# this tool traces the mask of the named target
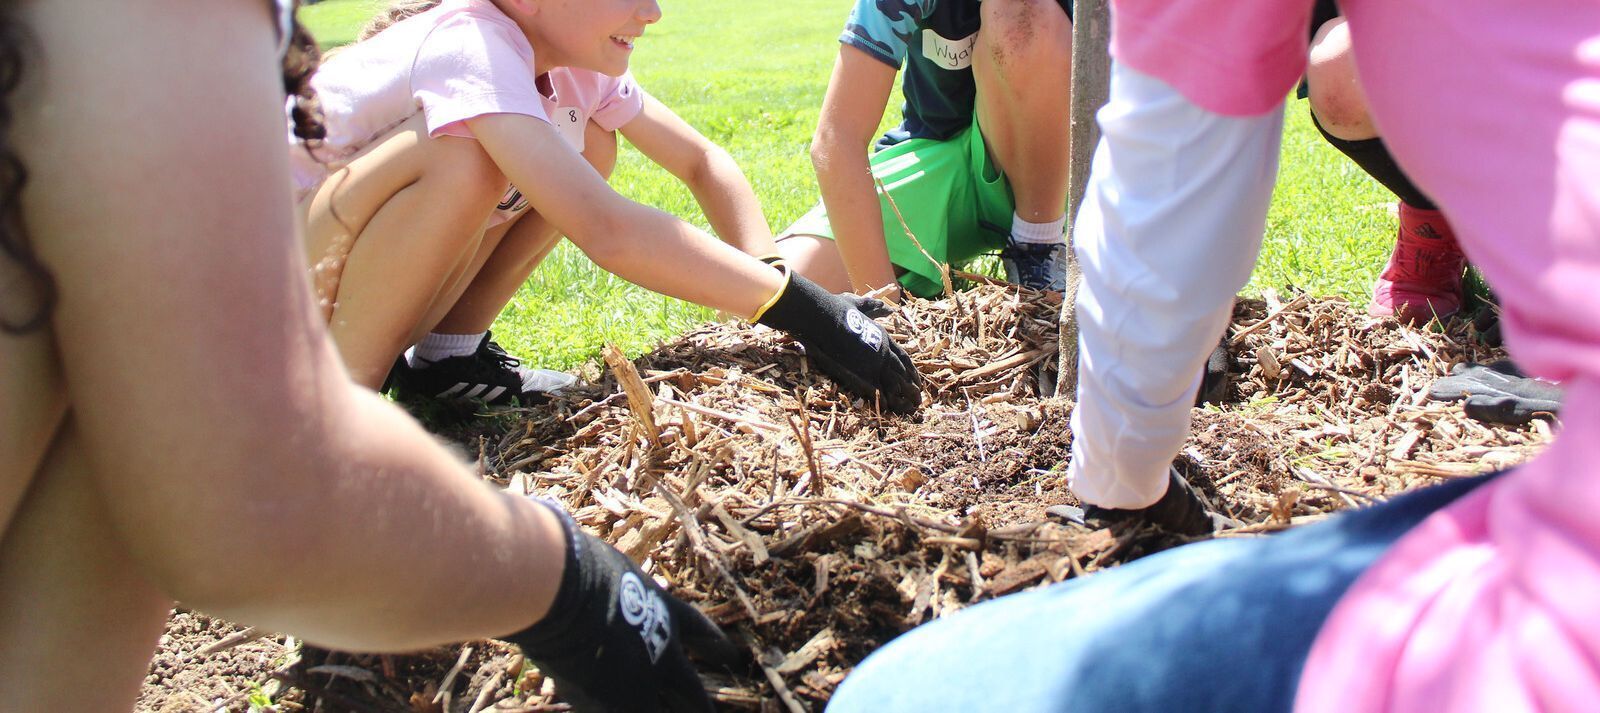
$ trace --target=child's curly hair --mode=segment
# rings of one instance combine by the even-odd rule
[[[0,258],[17,263],[33,294],[32,314],[18,320],[0,314],[0,334],[20,335],[37,330],[48,321],[59,299],[56,281],[28,243],[21,215],[21,198],[28,176],[26,168],[10,144],[9,139],[15,118],[9,100],[21,81],[25,57],[30,49],[30,37],[25,28],[12,16],[4,15],[0,17]],[[289,8],[289,35],[282,66],[284,90],[294,101],[290,110],[295,136],[308,143],[320,141],[326,136],[321,110],[309,82],[320,61],[320,54],[313,38],[296,17],[300,0],[293,0]],[[268,0],[276,13],[280,6],[276,0]]]
[[[301,0],[294,0],[288,30],[287,49],[284,56],[282,69],[284,88],[287,96],[293,99],[293,105],[290,111],[296,137],[312,145],[319,143],[327,137],[321,107],[310,80],[320,64],[322,55],[314,38],[298,19],[298,7]]]
[[[362,28],[358,35],[357,41],[362,41],[370,38],[402,20],[426,11],[440,4],[440,0],[395,0],[388,8],[380,12]]]
[[[20,213],[21,195],[27,180],[27,170],[7,140],[14,122],[14,114],[8,100],[21,82],[23,61],[28,36],[21,24],[12,17],[3,15],[0,19],[0,258],[16,262],[32,290],[36,305],[31,316],[16,321],[0,314],[0,333],[19,334],[37,329],[46,321],[58,298],[55,281],[32,250],[26,239]]]

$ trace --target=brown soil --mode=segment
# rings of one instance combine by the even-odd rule
[[[1093,572],[1183,541],[1150,530],[1096,530],[1048,521],[1045,508],[1075,502],[1065,483],[1071,401],[1041,398],[1038,385],[1054,383],[1057,297],[986,285],[950,299],[912,304],[884,321],[917,361],[928,383],[929,401],[915,417],[892,417],[846,398],[807,367],[796,346],[770,329],[713,324],[674,340],[630,365],[617,357],[603,381],[549,405],[499,414],[497,430],[462,443],[483,464],[486,477],[514,491],[558,499],[591,531],[615,544],[733,633],[753,654],[749,670],[706,679],[726,709],[818,710],[855,662],[908,628],[985,599]],[[1426,402],[1425,385],[1457,362],[1499,359],[1463,320],[1429,332],[1365,317],[1342,302],[1296,297],[1285,305],[1271,295],[1236,307],[1229,402],[1195,410],[1193,436],[1179,463],[1217,507],[1244,524],[1218,536],[1251,536],[1326,517],[1330,511],[1380,501],[1406,489],[1519,463],[1549,439],[1550,426],[1490,427],[1465,419],[1457,407]],[[445,681],[463,646],[403,657],[288,651],[281,636],[202,657],[185,654],[233,629],[190,614],[178,614],[140,701],[144,711],[249,707],[240,692],[270,683],[276,709],[407,711],[564,710],[549,684],[502,643],[474,642],[457,675]]]
[[[167,712],[248,708],[248,697],[268,683],[268,675],[288,661],[294,652],[285,646],[285,638],[280,636],[249,637],[244,628],[197,613],[179,610],[171,617],[147,676],[137,710]],[[222,642],[242,639],[241,643],[224,652],[213,654],[206,649]]]

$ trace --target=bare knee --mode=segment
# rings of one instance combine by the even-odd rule
[[[1319,29],[1312,41],[1306,78],[1309,92],[1308,99],[1312,110],[1324,129],[1338,138],[1350,140],[1362,140],[1377,136],[1369,114],[1365,95],[1358,78],[1349,32],[1343,18],[1335,18]]]
[[[1069,67],[1071,51],[1071,22],[1057,0],[989,0],[981,5],[982,32],[989,57],[1001,71],[1014,70],[1028,73],[1019,75],[1013,72],[1012,76],[1054,75],[1050,72],[1037,72],[1038,68],[1054,66]],[[1052,76],[1052,82],[1060,78]]]
[[[790,234],[779,237],[776,245],[785,263],[793,270],[832,292],[844,292],[852,290],[849,275],[834,241],[816,236],[804,234]]]

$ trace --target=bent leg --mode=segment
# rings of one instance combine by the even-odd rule
[[[1004,245],[1005,228],[985,220],[983,189],[1005,191],[1004,182],[996,177],[986,180],[981,141],[975,125],[948,140],[910,139],[875,153],[869,160],[873,178],[882,183],[887,192],[878,192],[885,245],[898,281],[904,292],[930,298],[944,293],[940,265],[959,266],[976,257]],[[793,268],[829,290],[840,292],[852,291],[825,205],[819,203],[780,233],[776,240],[779,250]],[[1008,195],[1004,213],[1011,212]],[[1009,215],[994,217],[996,221],[1008,219]]]
[[[837,246],[832,239],[806,234],[786,234],[777,239],[777,247],[786,264],[799,273],[831,292],[839,293],[851,291],[851,286],[847,270]]]
[[[1398,165],[1381,138],[1369,112],[1367,98],[1358,77],[1348,26],[1341,16],[1320,27],[1312,39],[1306,83],[1313,120],[1328,142],[1399,197],[1399,232],[1394,250],[1374,286],[1367,313],[1376,316],[1394,316],[1406,323],[1419,324],[1458,313],[1464,301],[1462,278],[1466,260],[1456,243],[1451,225],[1434,204]]]
[[[1050,223],[1064,216],[1067,190],[1070,124],[1071,21],[1056,0],[990,0],[982,5],[982,27],[974,48],[972,68],[977,85],[977,111],[985,140],[995,159],[1009,179],[1015,195],[1017,217],[1033,223]]]
[[[140,574],[135,562],[112,528],[110,518],[69,424],[57,440],[0,544],[0,652],[0,709],[11,711],[60,711],[129,710],[173,603]]]
[[[1489,477],[1454,481],[1405,495],[1381,506],[1344,514],[1328,522],[1261,539],[1217,540],[1185,546],[1080,579],[982,604],[916,629],[873,654],[848,677],[830,702],[829,711],[995,710],[1017,713],[1053,711],[1290,711],[1300,674],[1320,626],[1347,588],[1400,537],[1426,517],[1488,481]]]
[[[1312,38],[1306,79],[1307,97],[1314,123],[1329,143],[1395,194],[1404,204],[1427,211],[1435,211],[1435,206],[1398,165],[1381,138],[1369,112],[1367,98],[1358,76],[1349,30],[1344,18],[1336,17],[1319,28]],[[1443,221],[1442,215],[1434,220]]]
[[[1311,41],[1306,76],[1308,102],[1314,117],[1325,132],[1333,137],[1347,141],[1359,141],[1378,137],[1378,132],[1369,113],[1367,99],[1358,77],[1348,29],[1343,17],[1337,17],[1318,28]]]
[[[474,334],[486,331],[536,268],[559,243],[561,236],[550,222],[530,208],[509,225],[498,241],[487,235],[479,251],[478,262],[467,274],[471,278],[456,286],[453,292],[439,302],[443,313],[428,321],[431,331],[447,334]],[[603,178],[609,179],[615,167],[618,148],[616,132],[606,131],[590,120],[586,128],[584,157]]]
[[[329,329],[354,380],[372,388],[378,386],[440,295],[468,269],[481,239],[486,221],[506,189],[506,180],[476,141],[454,137],[430,138],[419,114],[384,137],[326,180],[303,204],[308,254],[318,294],[330,319]]]

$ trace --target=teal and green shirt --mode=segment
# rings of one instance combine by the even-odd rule
[[[981,21],[980,0],[857,0],[839,41],[860,50],[898,70],[904,65],[903,91],[905,98],[902,123],[885,134],[878,143],[880,148],[911,138],[948,139],[971,125],[975,108],[975,83],[971,69],[972,53]],[[1071,1],[1058,0],[1071,17]],[[1063,77],[1063,92],[1068,78]]]

